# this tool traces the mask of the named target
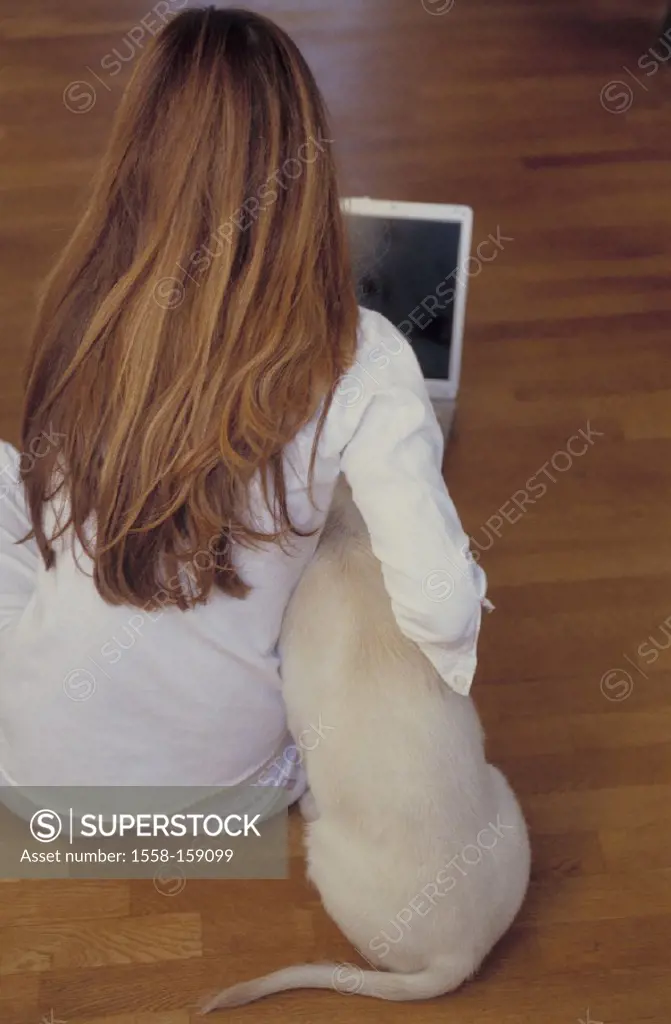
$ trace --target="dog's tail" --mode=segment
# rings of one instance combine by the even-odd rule
[[[284,969],[255,980],[239,984],[224,990],[201,1006],[200,1014],[206,1014],[215,1009],[237,1007],[276,993],[300,988],[325,989],[394,1001],[424,1000],[439,996],[456,989],[473,973],[473,965],[466,966],[463,959],[455,957],[438,958],[424,970],[410,974],[365,970],[350,964],[307,964]]]

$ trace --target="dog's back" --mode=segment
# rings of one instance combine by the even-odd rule
[[[304,752],[311,788],[319,805],[334,803],[334,813],[359,807],[362,775],[379,790],[368,821],[379,810],[381,819],[387,820],[387,801],[397,812],[402,810],[409,825],[426,826],[427,781],[423,772],[409,773],[405,758],[415,756],[431,762],[431,774],[441,778],[439,799],[455,804],[455,816],[461,803],[451,791],[470,791],[474,801],[482,803],[480,789],[490,787],[480,723],[472,701],[451,691],[416,645],[404,637],[395,621],[379,562],[372,553],[367,530],[345,483],[341,480],[315,557],[299,585],[285,621],[282,645],[284,692],[290,727],[295,736],[321,720],[324,725],[319,749]]]
[[[368,667],[378,670],[369,680],[372,685],[378,680],[382,659],[397,667],[400,658],[414,666],[431,668],[414,644],[405,638],[398,628],[384,584],[380,563],[372,552],[369,535],[363,519],[352,499],[349,487],[342,476],[338,482],[329,514],[314,559],[304,575],[287,613],[283,630],[283,648],[291,659],[291,640],[297,629],[302,634],[321,635],[324,646],[333,656],[337,653],[353,656],[355,674],[367,674]],[[291,668],[285,675],[290,680]]]
[[[471,699],[452,692],[416,645],[405,638],[396,624],[379,563],[371,551],[367,530],[344,484],[340,482],[315,556],[297,588],[285,620],[281,646],[285,700],[292,734],[311,737],[302,752],[318,817],[306,829],[308,871],[329,913],[348,937],[382,973],[362,972],[360,993],[393,1000],[426,998],[454,989],[472,973],[515,916],[526,889],[529,867],[528,835],[517,803],[503,776],[486,762],[481,725]],[[210,1005],[236,1005],[282,989],[298,987],[338,988],[333,966],[303,965],[233,988]],[[458,868],[458,859],[468,846],[478,854],[477,866]],[[409,921],[413,922],[397,943],[398,921]],[[408,911],[423,899],[427,894],[422,911]]]

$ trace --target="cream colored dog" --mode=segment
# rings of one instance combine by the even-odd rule
[[[378,561],[371,552],[367,529],[341,481],[315,557],[302,579],[287,611],[281,646],[285,697],[291,730],[296,737],[310,724],[321,720],[323,739],[304,755],[310,790],[300,806],[309,822],[306,828],[308,872],[332,918],[374,969],[363,971],[350,965],[312,964],[291,967],[223,991],[202,1009],[237,1006],[280,991],[298,988],[335,989],[390,1000],[428,999],[454,990],[477,971],[486,955],[510,926],[524,899],[529,877],[530,855],[526,825],[515,797],[503,775],[485,760],[482,728],[471,699],[452,692],[417,647],[402,636],[394,620]]]

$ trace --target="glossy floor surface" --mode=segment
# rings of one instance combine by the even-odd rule
[[[496,258],[471,264],[459,430],[447,457],[447,480],[487,572],[496,612],[485,621],[475,696],[489,735],[490,754],[515,784],[530,824],[535,856],[531,890],[518,922],[476,980],[451,997],[408,1007],[325,993],[291,993],[220,1017],[231,1022],[446,1022],[458,1024],[667,1024],[671,1017],[671,318],[671,60],[671,43],[655,42],[664,13],[654,0],[271,0],[250,5],[275,16],[301,43],[329,100],[347,194],[471,204],[475,210],[475,245],[496,238]],[[292,818],[292,876],[287,882],[190,883],[170,899],[148,882],[0,884],[0,1018],[4,1024],[188,1024],[201,992],[298,961],[355,958],[304,881],[298,818]],[[150,8],[138,0],[0,0],[0,436],[17,442],[22,363],[35,288],[74,221],[130,66],[144,43],[138,26]],[[127,61],[116,77],[109,70],[115,48]]]

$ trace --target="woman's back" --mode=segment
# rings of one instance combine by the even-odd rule
[[[209,9],[182,11],[144,50],[124,95],[90,203],[44,289],[29,357],[20,456],[0,446],[0,780],[7,785],[228,785],[253,778],[280,757],[275,782],[292,773],[277,652],[281,621],[289,598],[317,544],[338,474],[344,472],[370,534],[400,630],[420,645],[446,683],[465,693],[473,677],[485,577],[467,558],[467,541],[441,476],[442,438],[417,361],[405,338],[377,313],[358,311],[325,107],[312,75],[295,44],[273,23],[247,11]],[[445,568],[455,576],[446,602],[430,581]]]
[[[255,549],[234,545],[235,566],[251,591],[242,600],[215,589],[206,602],[184,611],[166,602],[173,579],[156,593],[157,608],[145,609],[108,604],[97,592],[86,557],[69,533],[60,541],[54,568],[45,569],[34,542],[17,548],[11,542],[30,528],[19,482],[0,508],[0,582],[21,575],[18,558],[35,574],[34,588],[18,595],[12,615],[6,594],[4,620],[0,622],[0,766],[6,784],[39,785],[233,785],[278,757],[291,741],[286,731],[277,646],[285,606],[316,547],[339,473],[344,470],[366,519],[399,625],[435,661],[445,640],[448,659],[436,666],[446,680],[472,672],[485,578],[466,558],[463,534],[440,476],[440,434],[414,354],[405,340],[380,315],[361,310],[356,369],[341,380],[322,433],[314,465],[313,506],[306,487],[318,413],[285,451],[288,506],[295,526],[310,536],[292,538],[288,548],[268,542]],[[447,606],[437,602],[425,585],[427,566],[435,570],[441,560],[455,572],[455,592]],[[257,527],[267,529],[269,514],[257,480],[249,511]],[[16,456],[3,446],[3,480],[16,480]],[[212,556],[206,547],[194,559],[204,567]],[[424,524],[406,519],[414,507],[425,516]],[[442,517],[439,525],[429,521],[437,503]],[[365,373],[375,366],[375,381]],[[434,472],[421,463],[428,458]]]
[[[270,542],[257,551],[233,544],[234,565],[250,590],[243,601],[215,588],[206,601],[184,611],[168,601],[179,580],[169,578],[156,593],[157,606],[144,608],[108,604],[95,589],[92,562],[70,530],[57,544],[54,568],[46,569],[34,542],[15,550],[6,529],[0,549],[0,583],[5,566],[20,552],[34,574],[34,589],[24,607],[7,616],[0,646],[0,771],[6,783],[24,785],[136,785],[227,786],[241,781],[279,755],[292,742],[287,735],[276,646],[286,603],[317,543],[319,533],[292,539],[289,552]],[[314,484],[315,510],[307,495],[306,480],[315,424],[309,424],[286,450],[290,513],[295,524],[309,532],[321,528],[338,470],[338,459],[317,459]],[[181,570],[187,579],[212,562],[212,551],[206,546]],[[28,533],[30,525],[18,486],[13,494],[23,519],[12,516],[13,537]],[[16,478],[17,452],[0,445],[0,462],[6,479]],[[256,487],[255,525],[268,533],[273,525]],[[3,528],[8,503],[0,502],[0,534]]]

